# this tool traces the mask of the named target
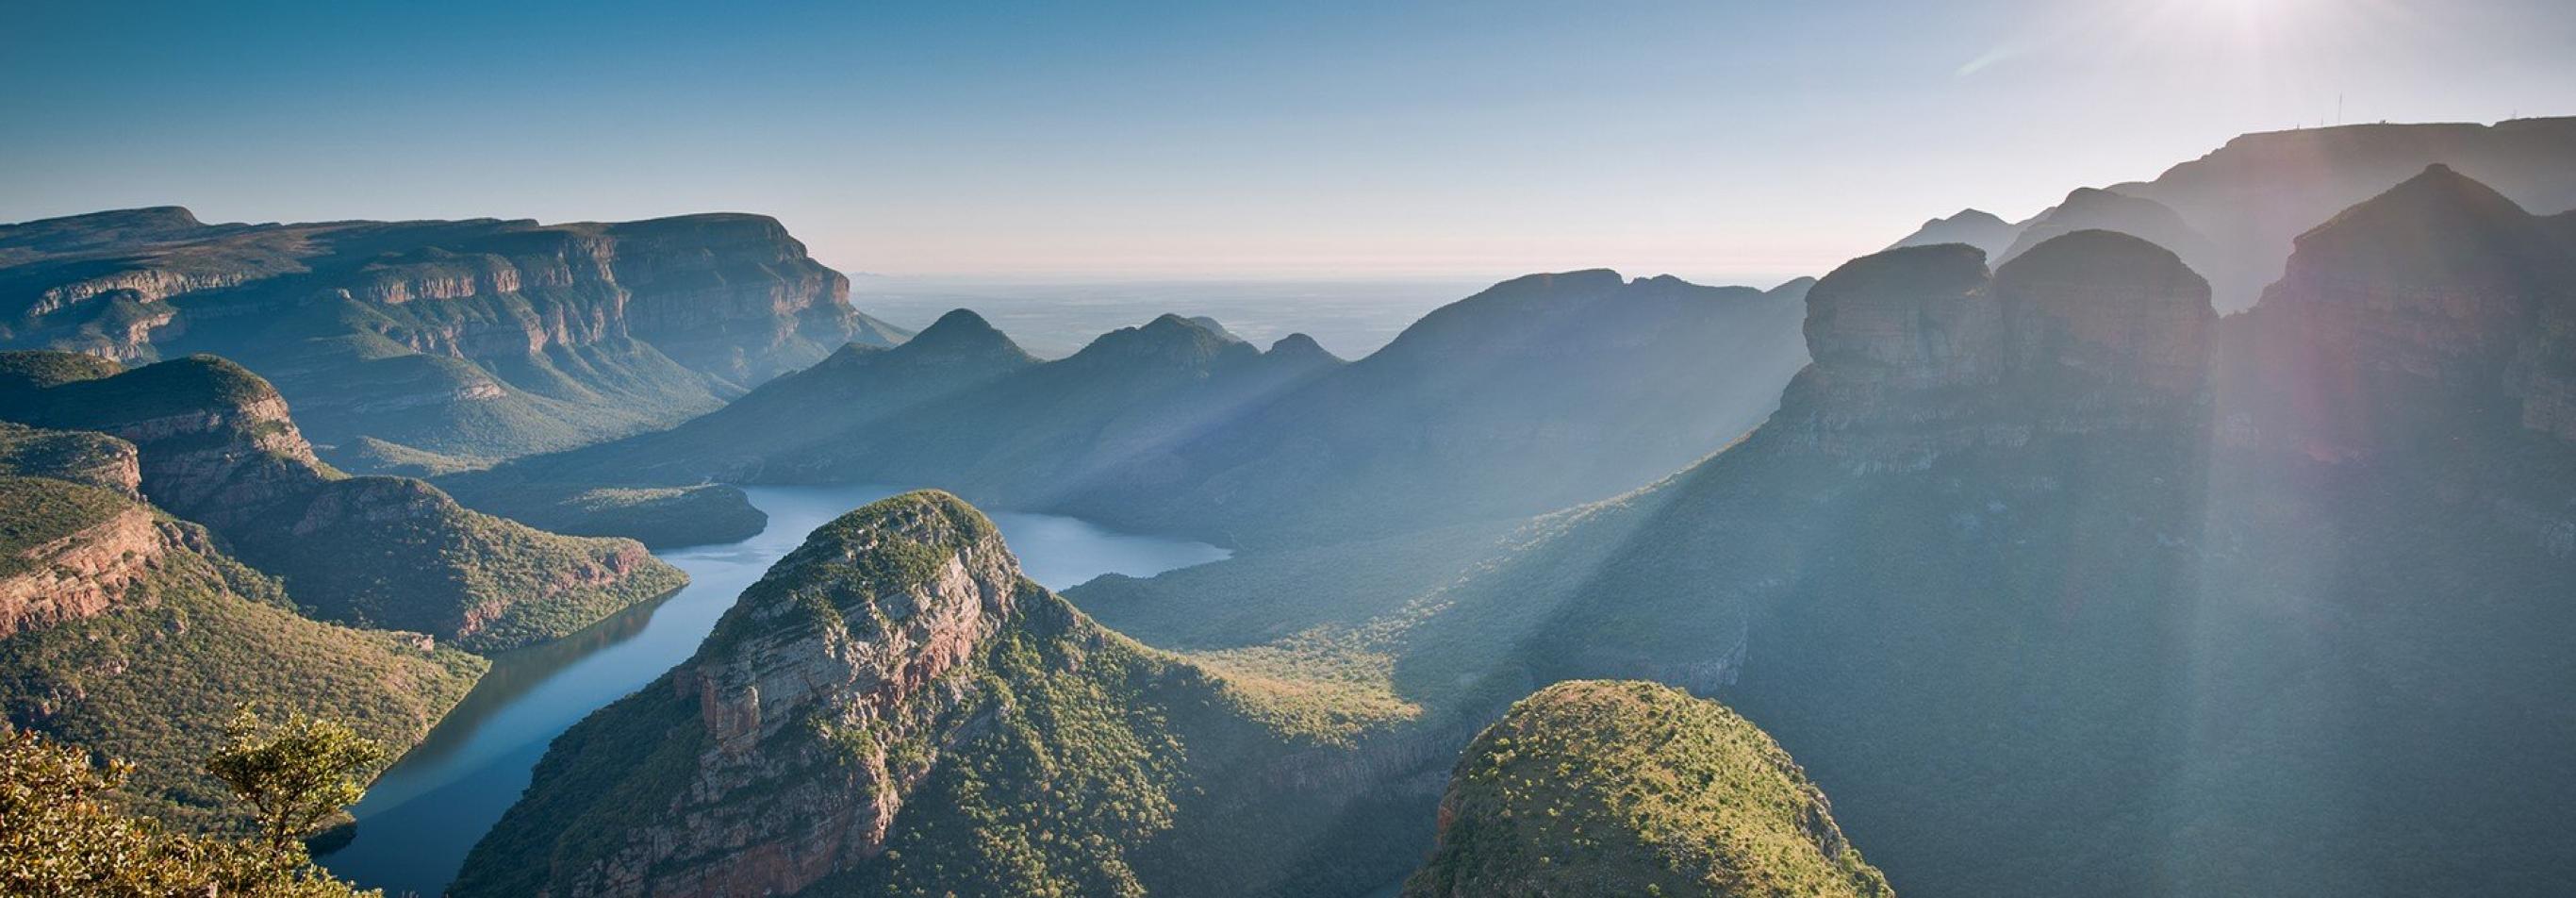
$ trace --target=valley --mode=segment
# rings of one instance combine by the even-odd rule
[[[736,597],[811,530],[844,511],[897,492],[873,486],[755,487],[747,491],[751,502],[769,517],[766,531],[742,542],[665,551],[660,556],[690,576],[690,585],[657,602],[630,608],[562,639],[496,656],[484,677],[422,741],[379,778],[355,812],[354,838],[320,858],[333,873],[363,887],[437,895],[455,875],[467,851],[518,797],[546,744],[588,714],[646,684],[693,651]],[[1224,552],[1203,544],[1114,533],[1076,519],[1050,515],[998,513],[994,522],[1024,556],[1030,577],[1062,589],[1107,574],[1142,577],[1223,558]]]
[[[173,206],[0,225],[0,731],[16,773],[163,822],[178,852],[250,833],[208,754],[238,746],[237,712],[313,715],[385,749],[338,772],[365,796],[271,845],[271,874],[443,896],[1380,895],[2043,896],[2561,894],[2576,883],[2567,822],[2576,520],[2576,118],[2247,133],[2152,179],[2082,187],[2020,222],[1969,209],[1815,274],[1755,288],[1588,267],[1338,311],[1327,341],[1246,299],[1235,319],[1165,303],[1184,280],[1115,298],[1050,291],[1005,314],[904,295],[890,324],[771,217],[730,213],[553,225],[511,220],[210,225]],[[122,819],[82,803],[51,815],[112,828]]]

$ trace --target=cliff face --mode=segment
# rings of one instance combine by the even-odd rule
[[[466,510],[436,488],[415,480],[376,477],[350,478],[317,461],[276,389],[241,367],[214,357],[190,357],[100,377],[4,391],[0,414],[43,426],[92,432],[133,451],[133,487],[163,509],[215,529],[245,560],[286,581],[289,589],[327,618],[426,631],[477,649],[498,649],[569,632],[616,609],[676,588],[685,578],[630,540],[581,539],[550,534]],[[7,365],[40,369],[47,360],[12,352]]]
[[[905,335],[850,308],[847,279],[813,261],[774,219],[749,215],[700,215],[631,223],[556,225],[495,221],[206,226],[179,210],[140,210],[29,223],[0,230],[0,345],[69,349],[131,362],[208,351],[243,360],[282,386],[326,444],[337,448],[365,437],[468,462],[585,442],[687,417],[766,379],[811,363],[846,342],[893,343]],[[375,456],[351,450],[343,459],[365,464]]]
[[[2560,219],[2537,219],[2454,171],[2433,169],[2305,235],[2283,281],[2250,313],[2215,320],[2202,281],[2169,253],[2122,235],[2078,232],[2040,244],[1989,276],[1972,247],[1906,248],[1849,263],[1811,290],[1808,332],[1813,358],[1770,421],[1739,445],[1642,492],[1578,512],[1422,604],[1436,608],[1398,641],[1397,686],[1410,697],[1476,677],[1482,702],[1560,678],[1679,674],[1724,659],[1732,676],[1697,680],[1775,735],[1836,798],[1835,814],[1907,888],[1949,894],[2332,894],[2377,890],[2542,894],[2576,873],[2576,852],[2498,846],[2576,790],[2546,759],[2576,746],[2576,726],[2549,714],[2576,668],[2555,636],[2576,623],[2562,586],[2576,571],[2576,451],[2554,425],[2572,352],[2564,321],[2576,280]],[[2027,825],[2072,812],[2102,821],[2079,831]],[[2470,770],[2453,762],[2467,744],[2500,744]],[[1519,645],[1502,659],[1449,646]]]
[[[118,803],[148,811],[184,831],[238,828],[228,789],[203,771],[204,758],[222,738],[223,719],[238,702],[271,711],[292,709],[349,722],[364,734],[397,747],[413,743],[470,688],[485,662],[456,650],[436,648],[428,635],[349,629],[302,618],[276,582],[231,559],[204,528],[160,514],[128,493],[51,477],[0,475],[0,630],[0,708],[8,723],[130,761],[136,768]]]
[[[2017,447],[2039,437],[2162,425],[2201,399],[2215,321],[2206,284],[2169,251],[2125,234],[2090,229],[2063,235],[2038,245],[1990,276],[1975,248],[1955,244],[1892,250],[1845,264],[1811,290],[1805,329],[1814,363],[1793,381],[1774,420],[1777,435],[1863,471],[1924,469],[1949,454],[1978,445]]]
[[[699,653],[660,684],[696,707],[694,758],[677,770],[667,816],[623,829],[617,848],[564,876],[566,895],[746,895],[790,893],[883,850],[896,814],[923,772],[890,751],[936,751],[969,722],[951,718],[974,679],[953,675],[1015,612],[1025,587],[1013,558],[981,515],[952,499],[918,494],[883,503],[827,526],[747,592]]]
[[[552,745],[527,794],[475,848],[451,895],[558,895],[1206,894],[1229,888],[1291,894],[1277,883],[1312,871],[1302,857],[1360,845],[1338,803],[1280,781],[1292,757],[1322,751],[1328,740],[1203,670],[1103,629],[1025,577],[989,521],[954,496],[925,490],[878,501],[819,528],[730,608],[698,653],[666,677],[575,726]],[[1263,807],[1261,838],[1241,839],[1242,808]]]
[[[6,561],[6,574],[0,574],[0,639],[70,620],[97,616],[115,605],[153,568],[160,564],[169,541],[145,508],[136,504],[120,503],[101,520],[84,522],[64,533],[47,533],[20,548]],[[71,492],[76,486],[12,480],[6,494],[11,503],[68,503],[80,500],[34,495],[47,490]]]

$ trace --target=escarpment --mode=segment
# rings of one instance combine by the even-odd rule
[[[318,461],[276,390],[251,372],[220,358],[198,356],[92,377],[65,377],[50,386],[0,390],[0,415],[45,427],[84,431],[111,447],[111,477],[124,477],[122,452],[132,452],[132,489],[173,514],[212,528],[247,562],[285,581],[289,590],[328,620],[429,632],[474,649],[500,649],[570,632],[608,613],[675,588],[686,578],[632,541],[559,536],[467,510],[432,485],[404,478],[349,477]],[[6,365],[27,370],[63,363],[41,353],[6,353]]]
[[[327,454],[352,465],[462,467],[537,450],[561,448],[677,422],[781,373],[804,367],[849,342],[888,346],[907,335],[850,307],[847,278],[819,264],[772,218],[742,214],[699,215],[630,223],[543,225],[525,221],[356,222],[280,225],[203,225],[181,208],[76,216],[0,228],[0,346],[72,350],[133,363],[213,351],[259,371],[293,399]]]

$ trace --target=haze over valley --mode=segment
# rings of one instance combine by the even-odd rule
[[[2576,115],[2576,14],[2526,1],[2088,0],[1912,9],[1421,7],[979,9],[458,7],[432,17],[353,7],[151,10],[111,66],[68,73],[117,34],[86,8],[29,9],[8,61],[14,164],[1,169],[0,397],[0,896],[1844,896],[2561,895],[2576,892],[2576,443]],[[188,139],[106,140],[108,122],[153,122]]]

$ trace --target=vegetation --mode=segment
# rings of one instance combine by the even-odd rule
[[[1406,886],[1407,896],[1688,895],[1787,898],[1893,895],[1883,876],[1847,844],[1829,811],[1824,795],[1768,736],[1732,711],[1669,687],[1643,682],[1572,681],[1556,684],[1520,702],[1479,736],[1461,757],[1444,806],[1439,848]]]
[[[89,432],[41,430],[0,421],[0,474],[58,478],[126,492],[133,486],[126,478],[135,475],[136,451],[131,445],[107,435]]]
[[[206,769],[255,809],[255,823],[262,842],[279,855],[293,855],[303,840],[364,796],[365,781],[395,758],[382,744],[361,736],[344,724],[295,712],[273,727],[262,722],[256,712],[245,705],[225,727],[226,743],[207,760]]]
[[[117,793],[128,771],[120,761],[94,766],[88,754],[0,722],[0,822],[0,894],[16,896],[95,896],[99,898],[167,898],[182,895],[240,895],[258,898],[355,898],[380,894],[356,891],[307,863],[300,846],[291,844],[282,854],[270,845],[169,832],[158,821],[121,812]]]
[[[202,761],[219,745],[224,724],[242,702],[342,720],[367,739],[407,747],[464,695],[488,664],[454,649],[430,648],[424,636],[344,628],[296,615],[278,583],[218,553],[172,545],[161,562],[104,615],[55,624],[0,640],[0,705],[18,726],[128,760],[134,768],[128,787],[141,809],[184,829],[205,830],[231,826],[226,787],[202,770]],[[54,497],[24,504],[14,499],[0,505],[16,517],[58,514]],[[52,485],[45,493],[114,498],[100,490],[36,480]],[[184,531],[189,525],[166,521],[164,526]]]
[[[278,576],[319,617],[359,625],[448,634],[456,646],[479,652],[497,651],[567,635],[618,611],[684,586],[686,575],[628,543],[553,534],[466,509],[422,481],[361,476],[322,484],[307,506],[289,509],[300,519],[313,504],[351,509],[331,526],[300,533],[294,520],[266,520],[228,530],[243,556]]]
[[[47,478],[0,476],[0,576],[12,576],[34,570],[42,561],[29,555],[37,548],[104,523],[135,506],[131,501],[97,488]]]
[[[686,576],[633,543],[558,535],[472,511],[423,481],[384,477],[351,478],[313,459],[270,385],[239,365],[212,356],[197,356],[0,398],[28,421],[54,427],[95,428],[134,435],[155,476],[142,485],[147,497],[212,526],[241,559],[280,579],[313,616],[363,627],[386,627],[437,634],[475,651],[496,651],[571,633],[614,612],[678,588]],[[190,411],[207,417],[204,430],[172,433],[153,422]],[[49,359],[62,353],[15,353],[19,359]],[[13,432],[0,432],[0,451]]]
[[[633,538],[655,549],[734,542],[756,535],[766,528],[767,515],[751,505],[741,488],[723,484],[664,487],[593,486],[579,482],[531,482],[515,476],[515,470],[451,479],[458,499],[480,511],[506,517],[546,531],[581,536],[612,536]]]

